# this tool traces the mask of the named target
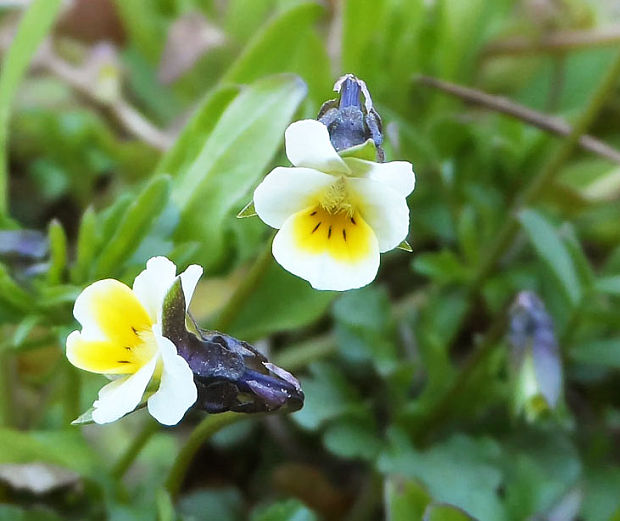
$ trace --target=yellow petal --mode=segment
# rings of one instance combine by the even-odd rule
[[[294,232],[296,240],[296,246],[313,254],[327,253],[336,260],[354,263],[368,256],[372,248],[372,242],[374,238],[374,232],[357,211],[352,214],[345,211],[333,214],[328,212],[320,206],[303,210],[295,217]]]
[[[74,331],[67,339],[66,355],[70,362],[75,366],[81,369],[96,373],[109,374],[134,374],[149,361],[155,354],[157,350],[152,334],[146,336],[145,340],[133,346],[126,346],[108,341],[86,340],[78,331]]]
[[[121,282],[111,279],[107,279],[94,283],[86,288],[80,295],[76,301],[73,314],[83,327],[82,334],[86,339],[93,340],[108,341],[121,347],[127,347],[131,348],[142,343],[141,332],[151,332],[152,322],[147,312],[131,289]]]

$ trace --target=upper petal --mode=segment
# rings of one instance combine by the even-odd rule
[[[415,177],[412,164],[405,161],[397,161],[381,163],[351,157],[349,158],[344,158],[344,160],[350,168],[354,175],[368,178],[378,182],[384,183],[405,196],[409,195],[414,189],[415,185]]]
[[[345,223],[337,219],[331,225],[331,231],[327,222],[320,221],[319,227],[313,222],[322,210],[311,207],[290,217],[284,224],[274,239],[272,249],[275,259],[288,271],[308,281],[315,289],[341,291],[365,286],[374,280],[379,266],[379,247],[374,233],[359,215],[355,218],[354,228],[347,228],[349,234],[343,234]],[[345,219],[351,219],[346,214]]]
[[[199,280],[203,273],[203,267],[194,264],[189,266],[184,272],[180,274],[181,282],[186,304],[186,309],[188,308],[192,298],[195,289]]]
[[[159,323],[163,302],[166,294],[174,282],[176,277],[176,265],[166,257],[158,256],[148,260],[146,264],[146,269],[139,274],[134,281],[133,290],[136,295],[149,314],[153,323]]]
[[[324,124],[316,120],[307,119],[292,123],[286,130],[285,137],[286,155],[294,166],[311,168],[330,173],[349,173],[349,168],[334,148],[331,142],[327,128]]]
[[[355,195],[356,205],[363,217],[376,234],[379,246],[381,252],[389,251],[397,246],[407,237],[409,229],[409,209],[404,195],[385,184],[370,179],[356,178],[349,178],[348,183]]]
[[[131,289],[124,284],[114,279],[105,279],[94,283],[83,290],[76,300],[74,307],[74,316],[82,326],[81,337],[86,340],[110,341],[123,346],[131,347],[142,342],[137,332],[151,329],[151,320],[146,310]]]
[[[182,419],[185,413],[195,402],[197,398],[197,389],[193,379],[193,373],[186,361],[178,355],[175,345],[168,339],[155,332],[156,339],[160,347],[160,353],[163,367],[159,389],[148,399],[148,411],[159,422],[166,425],[175,425]]]
[[[256,213],[267,224],[275,228],[280,228],[288,217],[305,208],[316,203],[320,198],[322,192],[335,182],[337,178],[314,169],[306,168],[292,168],[278,167],[269,173],[256,189],[253,196]]]
[[[91,416],[96,423],[101,424],[116,421],[126,414],[134,410],[140,403],[149,382],[153,374],[159,357],[155,356],[137,372],[133,375],[117,379],[103,387],[99,392],[98,400],[93,403],[94,410]]]

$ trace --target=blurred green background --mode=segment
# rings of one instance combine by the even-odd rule
[[[620,521],[620,152],[620,3],[602,0],[338,0],[323,2],[285,0],[0,0],[0,391],[0,520],[113,519],[253,521],[376,520],[590,521]],[[276,165],[288,165],[283,149],[283,131],[292,120],[315,116],[337,77],[350,71],[366,81],[384,124],[387,159],[413,162],[418,186],[410,198],[412,254],[396,250],[383,256],[378,279],[367,288],[342,294],[315,291],[274,263],[230,318],[227,332],[256,344],[270,359],[299,377],[307,397],[304,409],[290,416],[250,417],[220,430],[196,454],[177,499],[162,487],[179,449],[203,414],[192,411],[178,427],[153,429],[144,410],[111,425],[74,427],[68,424],[92,403],[105,378],[76,371],[64,358],[64,339],[77,325],[71,314],[74,299],[89,282],[110,276],[130,283],[150,256],[167,255],[180,266],[201,263],[207,270],[192,303],[192,312],[203,326],[209,327],[266,245],[272,232],[258,219],[234,219],[264,175]],[[507,310],[518,291],[537,291],[554,320],[564,374],[561,403],[528,416],[508,359]],[[476,104],[437,88],[427,76],[475,89]],[[145,445],[128,470],[119,464],[136,435],[143,432]],[[507,103],[514,116],[499,114]]]

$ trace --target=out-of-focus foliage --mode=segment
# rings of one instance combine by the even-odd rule
[[[78,0],[0,3],[0,164],[0,197],[6,170],[8,211],[0,214],[0,520],[113,519],[300,521],[328,520],[497,521],[611,521],[620,519],[620,379],[620,165],[577,147],[535,199],[516,206],[558,149],[560,139],[530,123],[455,99],[417,81],[422,74],[503,96],[543,114],[577,122],[618,54],[620,13],[614,3],[594,0],[333,0],[329,2],[286,0]],[[207,328],[269,242],[271,232],[257,219],[234,219],[264,175],[275,165],[284,165],[283,132],[292,120],[315,116],[338,76],[350,72],[365,80],[384,123],[386,158],[413,162],[418,184],[410,199],[412,255],[398,250],[384,256],[378,278],[371,286],[344,294],[317,292],[273,263],[240,305],[227,331],[268,350],[275,362],[299,376],[306,396],[305,408],[290,416],[263,417],[225,427],[196,455],[178,498],[169,497],[163,483],[181,445],[202,414],[190,413],[179,427],[155,432],[123,478],[115,464],[148,420],[141,411],[113,425],[70,427],[70,422],[93,402],[103,378],[74,371],[63,355],[65,336],[76,327],[71,312],[74,299],[86,284],[107,276],[130,282],[152,255],[167,255],[180,266],[198,262],[207,270],[192,302],[192,313]],[[517,292],[536,291],[554,322],[565,383],[558,406],[530,421],[514,412],[514,381],[510,376],[505,314]],[[620,84],[615,84],[588,133],[620,149]],[[102,41],[114,44],[111,60],[102,65],[93,58]],[[19,474],[38,485],[46,468],[44,493],[16,486]],[[498,234],[508,224],[514,227],[504,244]],[[55,470],[70,471],[75,480],[60,480]],[[499,241],[496,261],[483,268]],[[192,43],[191,56],[174,55]]]

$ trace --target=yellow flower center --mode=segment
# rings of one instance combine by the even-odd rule
[[[354,263],[367,256],[370,251],[372,236],[373,232],[356,208],[347,188],[345,179],[340,178],[322,194],[317,204],[296,214],[294,222],[294,235],[299,248],[314,254],[327,253],[334,258],[341,261]]]

